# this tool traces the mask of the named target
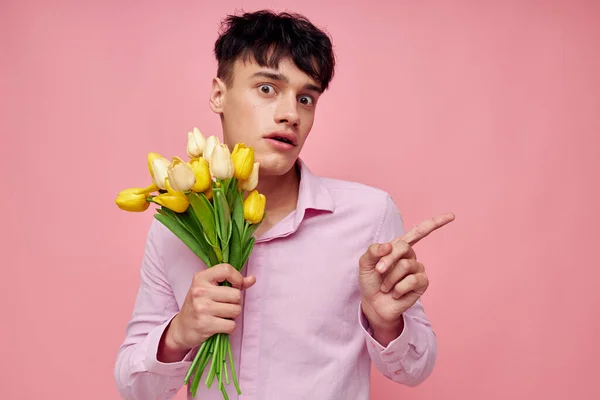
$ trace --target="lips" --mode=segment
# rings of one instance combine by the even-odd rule
[[[264,137],[273,140],[295,146],[297,145],[297,141],[296,137],[293,133],[285,132],[273,132]]]

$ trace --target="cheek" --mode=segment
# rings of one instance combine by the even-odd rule
[[[314,121],[314,113],[312,112],[307,111],[305,115],[302,116],[302,123],[301,127],[302,131],[302,136],[306,138],[309,134],[312,128]]]
[[[239,126],[246,124],[252,119],[252,117],[255,112],[255,105],[251,102],[236,98],[236,100],[228,103],[225,111],[224,112],[224,116],[227,127],[237,132]]]
[[[240,96],[236,102],[235,107],[237,115],[244,118],[236,118],[240,120],[244,122],[260,120],[261,116],[267,112],[268,106],[266,103],[256,96],[254,96],[250,93],[246,93],[242,96]]]

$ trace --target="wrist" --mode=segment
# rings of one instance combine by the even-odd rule
[[[190,349],[185,346],[177,339],[176,316],[166,328],[160,340],[157,355],[157,361],[169,363],[182,361],[183,359]]]
[[[391,342],[399,337],[402,333],[404,329],[404,320],[402,316],[400,316],[399,320],[396,324],[389,326],[385,326],[381,327],[373,326],[373,338],[379,342],[383,347],[387,347]]]
[[[388,347],[389,343],[398,338],[402,333],[404,329],[404,318],[402,313],[399,317],[392,321],[383,320],[367,302],[363,301],[362,304],[362,311],[364,316],[367,321],[372,332],[372,337],[384,347]]]

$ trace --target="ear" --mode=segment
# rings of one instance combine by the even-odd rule
[[[216,77],[212,81],[212,85],[209,102],[211,108],[214,112],[218,114],[222,114],[223,112],[225,100],[226,90],[226,86],[222,80]]]

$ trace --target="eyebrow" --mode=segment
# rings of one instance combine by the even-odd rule
[[[290,82],[288,77],[280,73],[269,72],[265,71],[260,71],[253,74],[251,78],[258,77],[262,77],[283,82],[288,83]],[[322,89],[318,86],[309,83],[304,85],[304,89],[309,90],[316,91],[314,92],[322,93]]]

